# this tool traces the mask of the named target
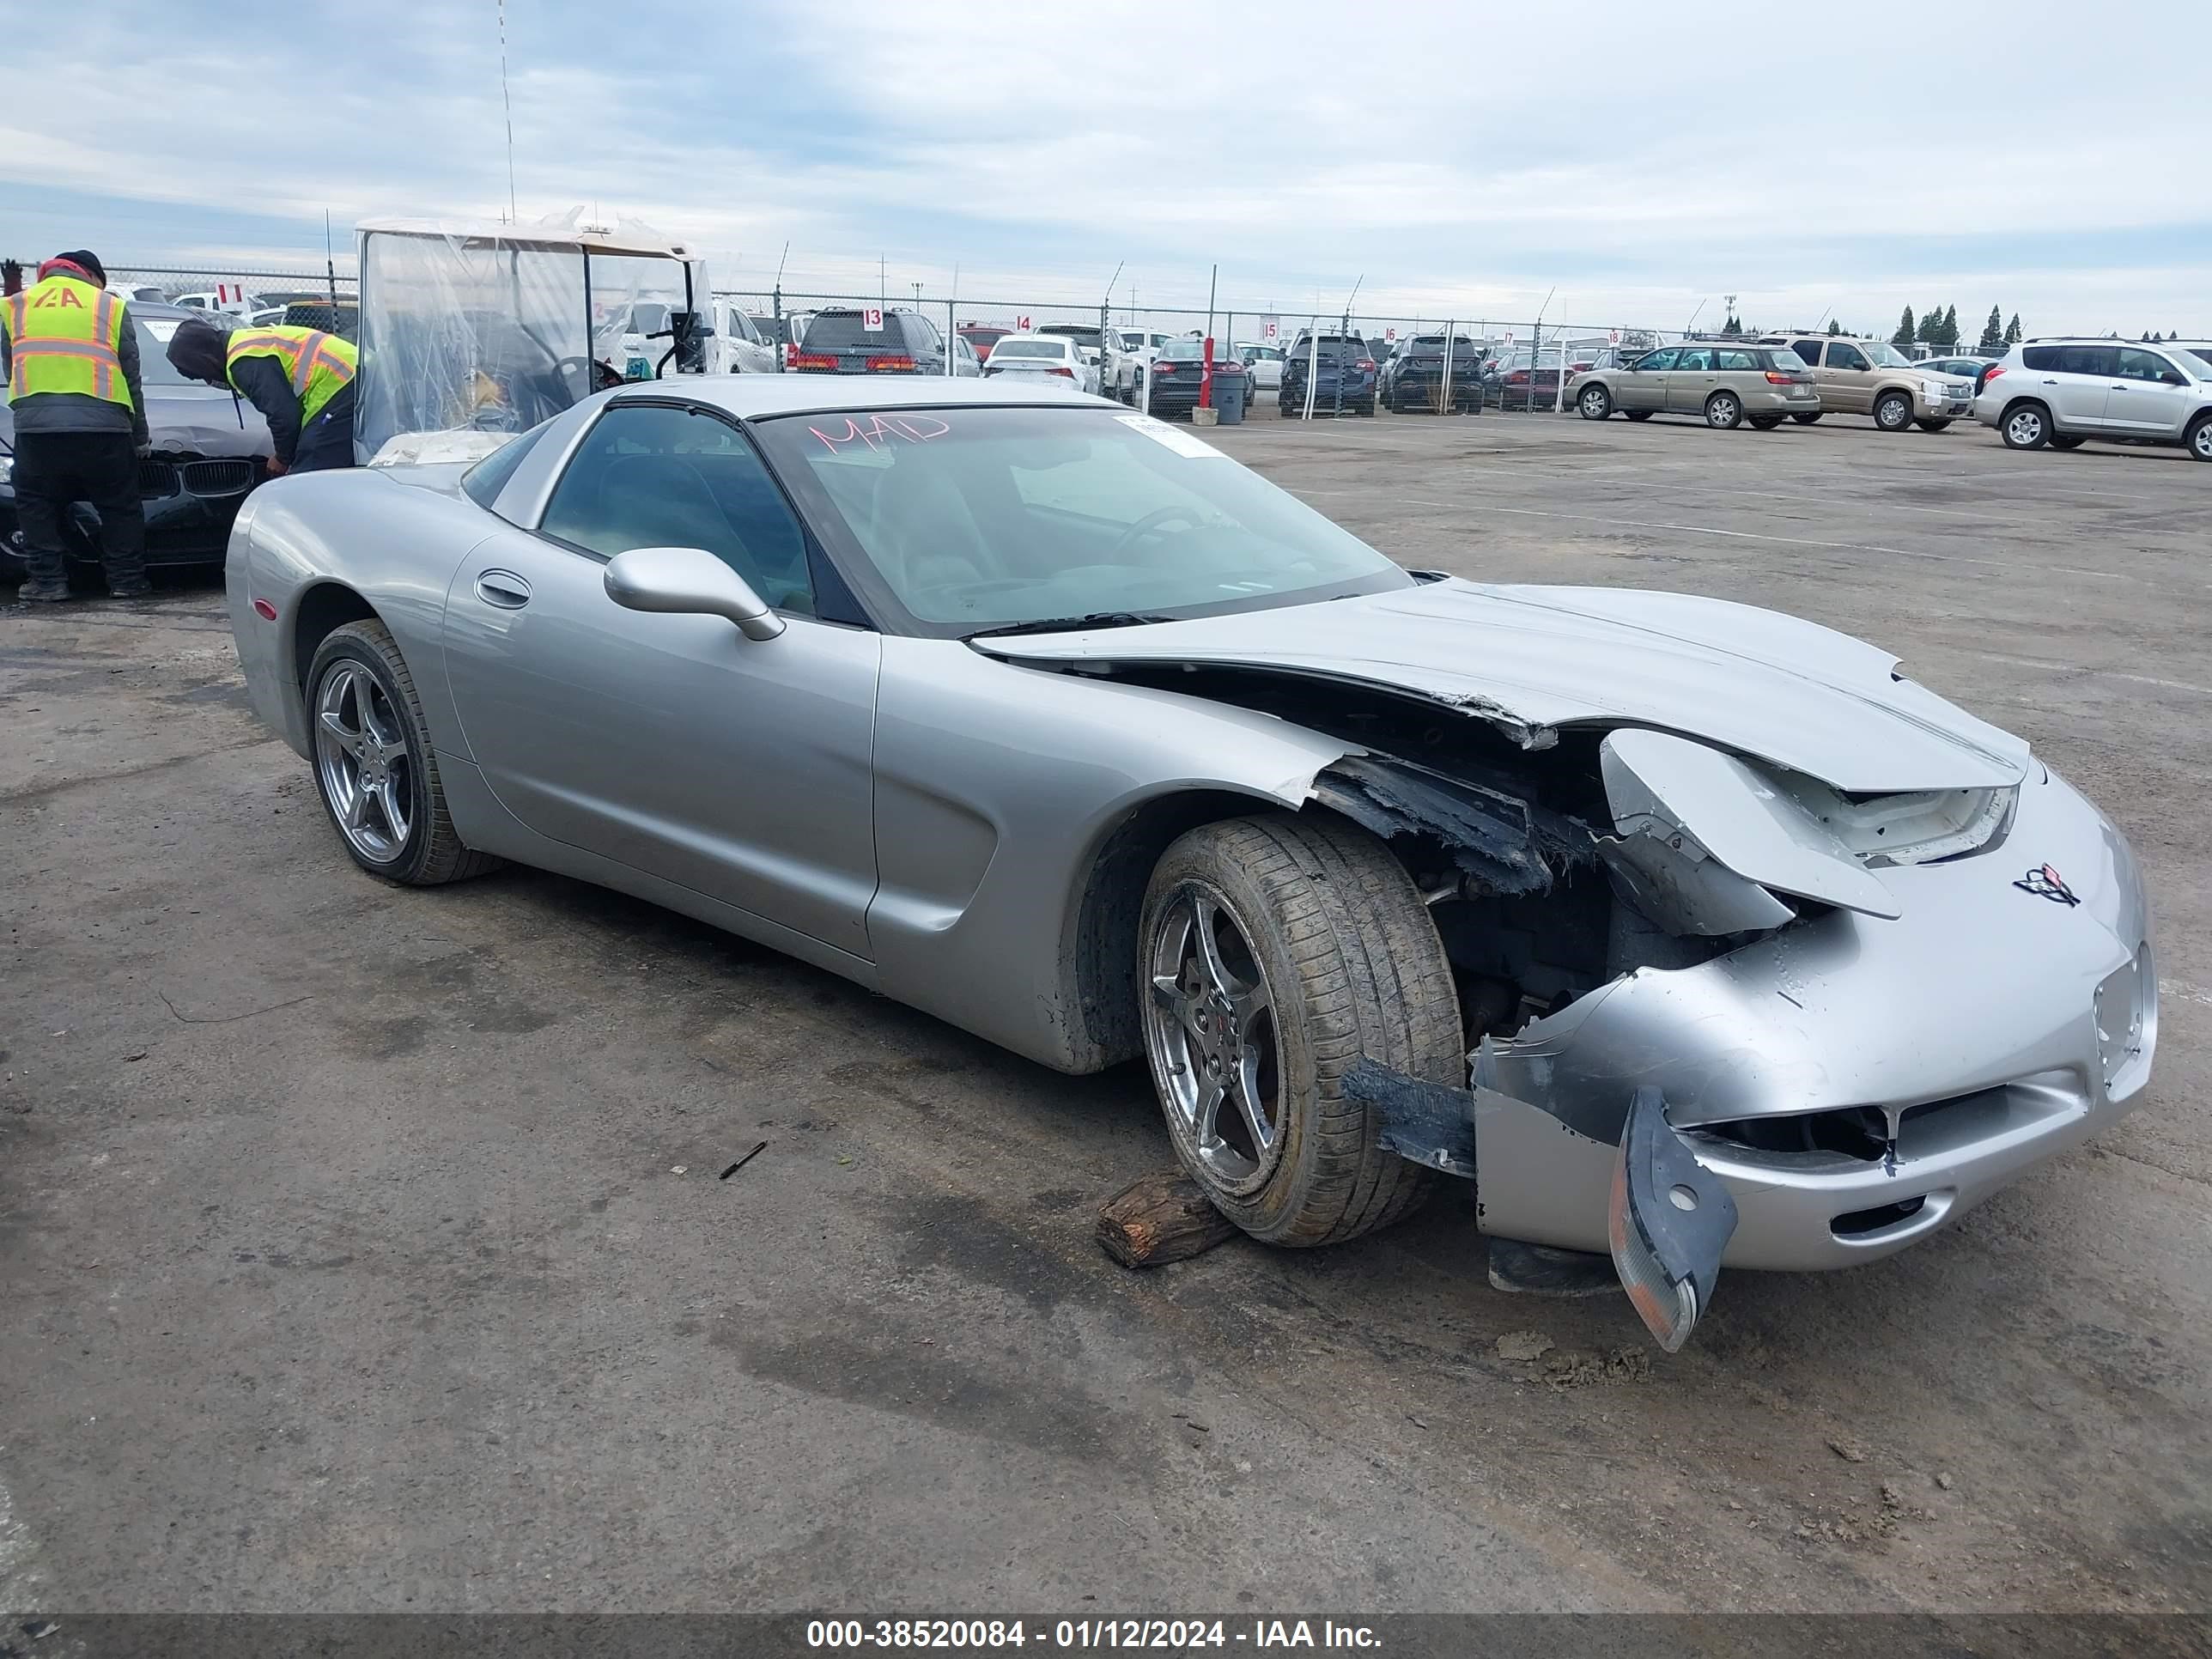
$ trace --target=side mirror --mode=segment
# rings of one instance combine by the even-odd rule
[[[687,547],[650,547],[629,550],[609,561],[603,577],[605,590],[616,605],[641,612],[720,616],[732,623],[749,640],[768,641],[782,633],[785,623],[733,569],[706,550]]]

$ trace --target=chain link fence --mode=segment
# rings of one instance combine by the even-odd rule
[[[1356,334],[1382,355],[1411,339],[1446,334],[1472,341],[1482,356],[1487,406],[1516,410],[1561,410],[1572,374],[1613,353],[1627,356],[1692,337],[1685,331],[1622,322],[1578,322],[1501,315],[1454,317],[1357,310],[1338,313],[1231,302],[1212,308],[1105,303],[1066,297],[1019,296],[934,291],[927,283],[885,284],[872,293],[723,287],[714,292],[767,324],[763,332],[778,344],[787,342],[786,323],[827,308],[882,308],[917,311],[948,336],[970,325],[1016,330],[1071,325],[1185,337],[1211,336],[1224,352],[1254,347],[1288,351],[1303,334]],[[333,265],[252,268],[143,264],[111,268],[109,285],[146,300],[185,301],[235,311],[247,305],[322,301],[335,309],[355,300],[356,277]],[[37,261],[21,261],[27,279]]]

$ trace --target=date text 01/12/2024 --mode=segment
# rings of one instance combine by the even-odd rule
[[[1023,1620],[931,1619],[813,1620],[806,1627],[806,1645],[817,1649],[934,1649],[988,1651],[1024,1648],[1030,1643],[1056,1650],[1146,1650],[1168,1651],[1241,1645],[1258,1649],[1376,1649],[1381,1643],[1370,1626],[1327,1620],[1253,1619],[1234,1626],[1224,1620],[1084,1619],[1031,1623]]]

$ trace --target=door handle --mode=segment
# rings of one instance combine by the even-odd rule
[[[519,609],[527,605],[532,595],[531,586],[526,579],[510,571],[495,568],[480,572],[474,586],[477,597],[485,603],[504,609]]]

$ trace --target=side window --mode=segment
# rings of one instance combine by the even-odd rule
[[[2160,354],[2137,348],[2122,347],[2118,350],[2118,379],[2157,383],[2179,372]]]
[[[2075,345],[2059,348],[2058,372],[2105,378],[2113,378],[2118,373],[2118,349],[2113,347],[2095,345]]]
[[[1820,360],[1821,343],[1816,339],[1793,341],[1788,348],[1806,367],[1818,367]]]
[[[1722,349],[1717,354],[1717,368],[1726,371],[1745,371],[1755,369],[1759,366],[1750,351],[1739,349]]]
[[[1632,367],[1638,372],[1662,372],[1671,369],[1680,354],[1677,349],[1668,348],[1650,353],[1637,360]]]
[[[605,558],[641,546],[696,546],[713,553],[744,577],[768,605],[810,616],[815,607],[804,535],[799,522],[751,445],[731,423],[702,411],[662,404],[615,405],[604,411],[568,463],[549,501],[541,527],[544,533]]]
[[[1855,345],[1841,342],[1830,342],[1826,348],[1826,363],[1829,368],[1863,370],[1869,367],[1868,359]]]
[[[1679,372],[1709,372],[1712,369],[1714,353],[1711,348],[1699,347],[1681,349],[1674,368]]]
[[[543,435],[549,422],[544,422],[517,437],[471,467],[461,479],[461,488],[477,504],[490,509],[500,492]]]
[[[2060,348],[2046,346],[2032,346],[2023,349],[2022,356],[2024,366],[2030,369],[2045,372],[2056,372],[2060,367]]]

